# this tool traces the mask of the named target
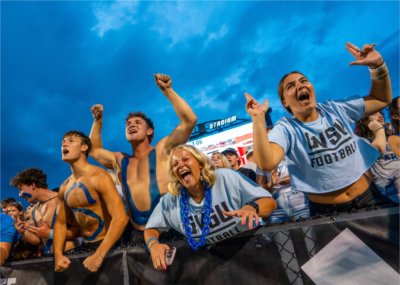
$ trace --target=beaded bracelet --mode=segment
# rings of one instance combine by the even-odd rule
[[[157,239],[155,243],[154,241],[148,248],[149,252],[150,250],[154,244],[159,243]]]
[[[159,242],[157,238],[153,237],[149,238],[146,244],[146,248],[147,248],[149,252],[152,246],[153,245],[157,242],[157,243]],[[153,240],[157,241],[153,243],[152,243],[149,248],[149,243]]]

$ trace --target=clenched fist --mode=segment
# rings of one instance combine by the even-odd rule
[[[61,255],[63,256],[55,256],[55,271],[58,272],[62,272],[66,270],[69,266],[71,262],[68,257]]]
[[[158,73],[154,75],[154,76],[156,83],[162,91],[164,91],[168,88],[171,88],[172,84],[172,81],[170,76],[164,74],[160,74]]]
[[[92,114],[95,120],[98,120],[102,118],[103,110],[103,105],[99,104],[96,104],[92,106],[91,109]]]
[[[371,120],[368,124],[368,128],[373,132],[375,132],[380,129],[384,128],[378,121],[374,120],[372,122]]]
[[[86,258],[83,263],[84,267],[91,272],[97,272],[100,267],[101,266],[104,259],[104,258],[99,255],[96,253],[94,253],[94,254]]]

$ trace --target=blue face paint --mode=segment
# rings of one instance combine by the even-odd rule
[[[28,193],[22,193],[21,196],[27,198],[32,198],[32,194]]]

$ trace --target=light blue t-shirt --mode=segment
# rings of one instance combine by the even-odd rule
[[[278,121],[268,136],[270,142],[280,145],[283,149],[287,157],[287,164],[290,175],[292,188],[298,191],[318,194],[332,192],[350,185],[359,179],[371,166],[379,156],[379,152],[368,143],[354,134],[352,124],[363,117],[365,112],[365,104],[362,98],[354,98],[341,101],[330,101],[317,104],[318,119],[312,122],[304,123],[295,118],[283,118]]]
[[[386,144],[386,150],[377,160],[370,169],[373,177],[373,182],[378,189],[385,196],[393,201],[397,204],[399,204],[400,196],[400,157],[395,154],[390,148],[389,144]]]
[[[235,171],[230,169],[221,168],[216,170],[216,180],[211,190],[212,196],[212,211],[210,219],[210,232],[207,238],[207,244],[212,244],[231,237],[241,232],[248,230],[248,225],[241,225],[241,219],[236,217],[230,217],[223,215],[222,211],[226,211],[237,210],[241,208],[247,203],[263,197],[272,197],[269,192]],[[145,228],[157,228],[158,230],[165,231],[172,228],[185,235],[183,223],[180,213],[180,195],[175,196],[168,193],[161,198],[159,203],[153,212]],[[204,206],[204,198],[200,204],[189,198],[189,212],[193,236],[196,240],[201,236],[202,220],[201,216]]]

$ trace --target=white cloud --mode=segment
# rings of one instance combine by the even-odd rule
[[[154,21],[151,29],[157,32],[162,38],[169,38],[172,42],[172,46],[187,39],[204,34],[206,30],[206,25],[210,15],[206,9],[199,14],[198,7],[180,2],[167,2],[162,4],[158,2],[156,4],[152,5],[149,11],[153,16]]]
[[[220,39],[221,39],[227,35],[229,30],[227,26],[225,24],[223,25],[222,25],[220,29],[216,32],[212,32],[208,34],[208,37],[205,43],[205,46],[207,46],[210,42],[219,40]]]
[[[203,3],[179,2],[166,2],[164,3],[156,2],[149,8],[148,12],[152,17],[152,23],[151,30],[157,32],[161,37],[170,40],[170,47],[171,47],[196,37],[204,38],[205,44],[208,44],[210,41],[217,40],[223,37],[228,33],[228,29],[226,25],[219,25],[213,30],[216,24],[215,21],[221,21],[221,10],[224,6],[220,3],[212,2]]]
[[[233,85],[240,84],[243,82],[243,77],[244,77],[246,73],[246,69],[244,67],[240,67],[234,69],[231,74],[227,75],[223,80],[224,83],[229,86]]]
[[[169,41],[169,47],[173,47],[177,44],[182,43],[193,38],[200,37],[204,42],[205,47],[211,42],[216,41],[227,35],[229,30],[226,24],[216,23],[222,21],[220,16],[221,10],[224,6],[220,3],[194,3],[181,1],[175,2],[163,2],[159,1],[145,2],[141,5],[141,11],[139,16],[138,9],[139,1],[130,1],[118,0],[114,2],[96,3],[93,7],[93,12],[98,22],[93,26],[91,30],[97,33],[99,37],[103,37],[108,31],[121,29],[124,25],[132,25],[140,21],[146,22],[149,30],[157,33],[161,39]]]
[[[228,107],[228,105],[225,100],[223,101],[218,101],[215,99],[218,94],[220,94],[220,90],[216,90],[211,86],[206,86],[199,91],[195,93],[193,97],[193,101],[197,103],[194,107],[196,110],[197,108],[206,110],[207,108],[215,110],[218,110],[222,112],[226,112]]]
[[[95,31],[99,37],[103,37],[105,33],[111,30],[118,30],[123,26],[127,24],[135,24],[135,17],[139,1],[124,1],[118,0],[114,2],[100,3],[96,3],[93,9],[94,14],[98,21],[96,25],[92,27],[92,31]]]

